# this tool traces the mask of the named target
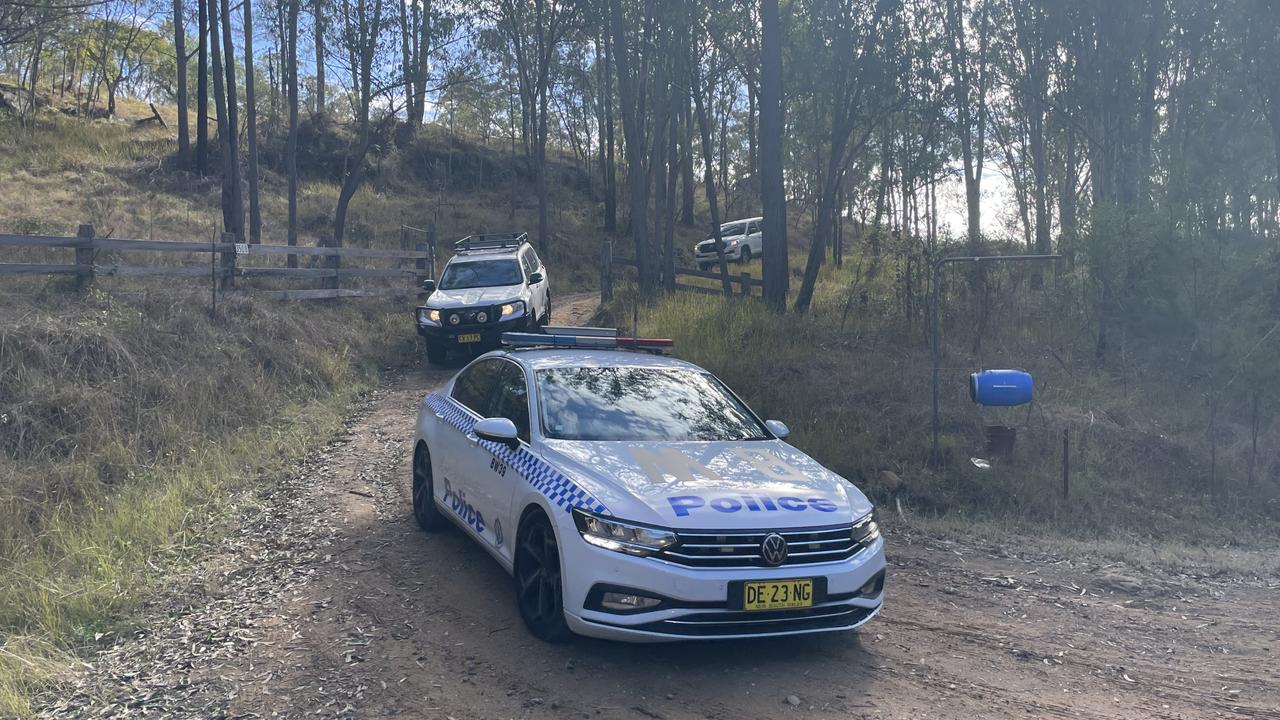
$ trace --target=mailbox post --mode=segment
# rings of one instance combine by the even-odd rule
[[[932,353],[932,425],[931,462],[936,464],[939,459],[939,386],[940,342],[941,325],[940,316],[940,274],[944,265],[952,263],[969,262],[977,265],[989,263],[1057,260],[1063,256],[1056,254],[1042,255],[955,256],[940,258],[932,265],[930,311],[932,315],[931,349]]]

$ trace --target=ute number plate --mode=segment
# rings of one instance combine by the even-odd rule
[[[478,333],[469,333],[465,334],[460,334],[457,338],[458,342],[463,344],[470,343],[477,343],[481,341],[481,335]]]

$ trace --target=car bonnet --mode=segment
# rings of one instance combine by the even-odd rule
[[[873,507],[861,491],[801,452],[779,440],[707,442],[646,442],[544,440],[543,452],[546,460],[601,501],[610,514],[619,518],[677,529],[760,529],[822,526],[848,522],[869,513]]]

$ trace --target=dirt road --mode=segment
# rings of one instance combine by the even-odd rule
[[[1160,576],[1052,555],[1027,556],[979,541],[951,542],[902,527],[889,534],[890,579],[885,611],[858,633],[763,641],[633,647],[583,639],[552,647],[527,635],[515,610],[509,577],[457,530],[425,535],[413,525],[408,498],[410,431],[420,400],[449,373],[432,369],[395,377],[352,420],[347,435],[244,513],[241,532],[195,573],[186,575],[147,609],[145,625],[128,638],[104,638],[105,649],[48,699],[47,717],[230,717],[617,718],[621,719],[866,718],[1280,718],[1280,582],[1275,578]],[[560,302],[557,323],[582,322],[591,310],[589,297]]]

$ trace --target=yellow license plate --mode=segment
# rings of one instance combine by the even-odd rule
[[[813,579],[795,579],[778,581],[746,582],[744,586],[744,610],[751,611],[807,608],[813,606]]]
[[[481,341],[481,335],[478,333],[470,333],[466,334],[461,334],[457,337],[458,343],[477,343]]]

